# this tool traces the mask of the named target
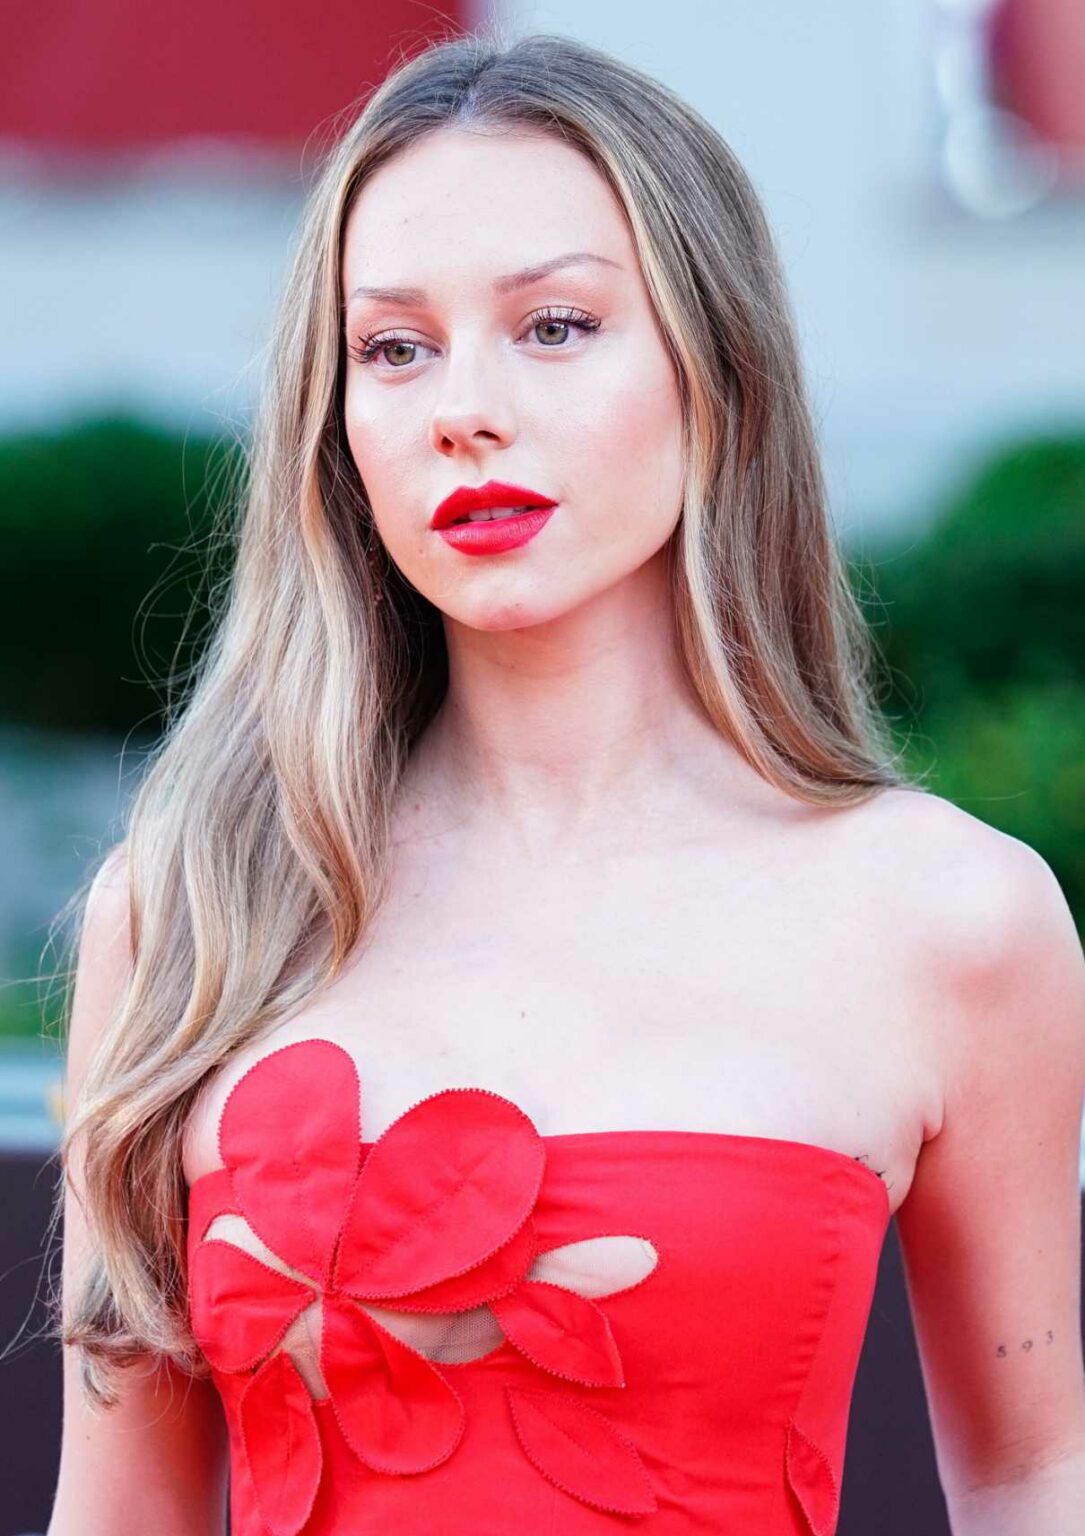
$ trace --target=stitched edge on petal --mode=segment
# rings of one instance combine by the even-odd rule
[[[290,1328],[303,1311],[320,1298],[320,1294],[314,1287],[302,1283],[274,1268],[246,1249],[218,1238],[198,1240],[195,1253],[220,1246],[240,1254],[286,1286],[294,1286],[306,1292],[285,1316],[281,1330],[267,1349],[263,1349],[241,1364],[227,1367],[216,1363],[208,1351],[206,1341],[212,1336],[206,1331],[198,1335],[193,1324],[193,1334],[208,1361],[225,1374],[237,1374],[251,1369],[261,1361],[270,1357],[279,1347]],[[195,1292],[190,1286],[189,1315],[191,1323]],[[215,1353],[220,1354],[216,1346]]]
[[[580,1502],[608,1513],[635,1517],[657,1512],[658,1505],[647,1470],[634,1443],[608,1419],[595,1409],[568,1396],[515,1387],[506,1384],[505,1391],[518,1441],[529,1461],[546,1480]],[[604,1426],[604,1430],[626,1449],[632,1461],[631,1469],[642,1481],[644,1498],[640,1505],[632,1504],[622,1507],[589,1497],[571,1487],[551,1470],[542,1466],[527,1444],[516,1409],[516,1397],[531,1399],[556,1399],[564,1404],[571,1405],[579,1413],[592,1416]]]
[[[793,1416],[788,1418],[785,1448],[785,1467],[789,1484],[799,1503],[813,1536],[834,1536],[838,1524],[840,1505],[840,1489],[831,1463],[819,1445],[802,1431]],[[831,1505],[828,1521],[820,1520],[813,1506],[813,1498],[818,1495],[809,1487],[809,1481],[798,1459],[800,1452],[808,1456],[813,1455],[823,1467],[829,1482]]]
[[[508,1331],[501,1314],[503,1309],[491,1300],[490,1306],[508,1342],[535,1366],[546,1373],[579,1385],[591,1387],[625,1388],[624,1370],[617,1344],[605,1313],[592,1300],[569,1288],[550,1281],[537,1280],[529,1282],[533,1286],[544,1287],[548,1290],[574,1298],[578,1305],[590,1309],[602,1322],[602,1331],[611,1344],[616,1361],[620,1379],[616,1381],[601,1381],[597,1378],[580,1376],[538,1358],[525,1344]]]
[[[355,1162],[348,1188],[343,1195],[338,1225],[330,1244],[311,1228],[310,1235],[315,1241],[317,1249],[327,1249],[324,1261],[313,1265],[320,1273],[312,1275],[306,1265],[294,1263],[291,1267],[309,1275],[324,1290],[334,1269],[337,1248],[352,1200],[360,1169],[362,1143],[360,1138],[361,1124],[360,1098],[361,1086],[357,1065],[351,1054],[337,1042],[325,1037],[306,1037],[285,1043],[261,1055],[247,1067],[229,1089],[219,1114],[214,1135],[219,1158],[229,1176],[234,1212],[243,1216],[257,1236],[273,1251],[277,1252],[276,1242],[268,1242],[261,1231],[262,1220],[240,1196],[231,1161],[225,1154],[223,1140],[227,1125],[227,1115],[233,1100],[257,1073],[280,1055],[293,1052],[304,1062],[307,1048],[322,1052],[329,1048],[347,1072],[347,1080],[353,1083],[354,1098],[351,1112],[357,1134],[351,1137]],[[304,1200],[298,1200],[303,1191],[294,1191],[292,1195],[294,1206],[300,1205],[304,1215]]]
[[[381,1302],[403,1297],[467,1274],[488,1260],[519,1233],[533,1213],[545,1175],[546,1145],[530,1118],[518,1104],[493,1090],[471,1086],[440,1089],[411,1104],[379,1135],[361,1164],[332,1265],[332,1286],[358,1299]],[[515,1194],[512,1204],[521,1211],[502,1236],[471,1260],[417,1284],[373,1283],[349,1268],[354,1258],[346,1253],[366,1230],[365,1205],[385,1196],[381,1181],[387,1181],[388,1146],[406,1139],[408,1146],[417,1134],[417,1123],[440,1117],[451,1106],[487,1105],[497,1115],[508,1115],[509,1125],[483,1127],[494,1138],[485,1160],[494,1161],[498,1136],[520,1143],[527,1136],[535,1164],[524,1186]],[[368,1268],[387,1266],[388,1255],[426,1224],[432,1224],[434,1210],[446,1207],[476,1170],[472,1169],[454,1190],[446,1192],[414,1214],[413,1220],[394,1235],[378,1253],[368,1254]],[[395,1183],[395,1164],[393,1160],[391,1182]],[[376,1181],[377,1195],[371,1190]]]
[[[349,1309],[362,1315],[380,1340],[380,1336],[390,1340],[393,1348],[414,1356],[443,1383],[458,1410],[458,1428],[450,1444],[431,1461],[415,1465],[408,1472],[380,1465],[378,1461],[362,1455],[356,1450],[336,1398],[333,1381],[337,1374],[334,1366],[326,1362],[326,1342],[329,1336],[328,1329],[322,1331],[319,1359],[322,1373],[329,1387],[329,1395],[320,1402],[330,1404],[341,1436],[351,1455],[371,1470],[387,1476],[412,1476],[427,1472],[446,1461],[461,1443],[466,1425],[466,1413],[461,1395],[437,1364],[390,1332],[358,1304],[333,1293],[325,1299],[345,1311]]]
[[[461,1274],[444,1279],[422,1289],[398,1296],[373,1298],[350,1289],[342,1292],[360,1303],[367,1302],[401,1312],[437,1315],[448,1315],[476,1309],[492,1301],[512,1294],[526,1277],[536,1256],[533,1218],[529,1213],[525,1221],[509,1239],[491,1255]],[[488,1266],[498,1268],[503,1255],[513,1250],[513,1245],[523,1249],[523,1256],[516,1261],[514,1277],[500,1286],[488,1282],[477,1273]],[[461,1293],[459,1298],[454,1297],[457,1287]],[[472,1284],[478,1288],[472,1293],[469,1288]]]
[[[303,1379],[287,1353],[283,1352],[268,1358],[246,1386],[238,1406],[238,1418],[242,1448],[246,1463],[246,1468],[255,1499],[258,1513],[265,1528],[276,1536],[298,1536],[310,1519],[324,1472],[324,1453],[311,1397]],[[259,1483],[254,1475],[251,1455],[245,1430],[245,1419],[241,1409],[241,1402],[257,1379],[274,1371],[292,1372],[296,1379],[296,1384],[308,1402],[307,1411],[317,1455],[317,1473],[313,1479],[309,1500],[304,1516],[299,1522],[288,1527],[273,1526],[265,1518],[259,1495]]]

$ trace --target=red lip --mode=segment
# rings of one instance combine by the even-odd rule
[[[430,526],[435,529],[444,529],[470,512],[495,507],[514,507],[525,506],[548,508],[558,505],[554,500],[524,487],[491,480],[478,487],[460,486],[437,506],[430,520]]]

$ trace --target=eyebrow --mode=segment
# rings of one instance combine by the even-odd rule
[[[560,268],[576,264],[596,263],[622,270],[620,262],[589,252],[572,252],[497,278],[492,285],[495,294],[502,295],[527,287],[543,279]],[[424,290],[417,288],[359,286],[353,290],[343,308],[347,308],[356,299],[362,297],[374,299],[379,302],[409,306],[424,305],[427,297]]]

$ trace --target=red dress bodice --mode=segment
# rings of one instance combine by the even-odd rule
[[[735,1536],[833,1536],[837,1523],[849,1407],[890,1211],[887,1187],[874,1171],[845,1153],[799,1141],[701,1131],[623,1130],[542,1136],[513,1102],[484,1088],[448,1088],[410,1107],[373,1143],[361,1141],[361,1088],[352,1056],[331,1040],[307,1039],[276,1049],[249,1068],[230,1091],[217,1130],[222,1167],[195,1179],[189,1193],[188,1253],[191,1323],[222,1399],[231,1443],[231,1536],[508,1536],[601,1536],[632,1526],[650,1536],[713,1531]],[[322,1388],[312,1392],[285,1337],[309,1308]],[[246,1248],[208,1232],[220,1216],[241,1218],[258,1241]]]

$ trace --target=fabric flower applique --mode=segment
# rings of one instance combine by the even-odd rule
[[[342,1436],[357,1459],[377,1473],[424,1473],[452,1456],[464,1431],[463,1400],[436,1361],[476,1359],[507,1342],[540,1373],[540,1387],[505,1384],[510,1420],[521,1447],[540,1473],[572,1496],[607,1513],[638,1517],[658,1507],[636,1447],[600,1412],[546,1378],[599,1387],[624,1387],[622,1361],[607,1316],[592,1298],[630,1289],[654,1269],[658,1255],[643,1237],[603,1235],[538,1252],[533,1215],[545,1174],[546,1143],[520,1107],[490,1089],[452,1088],[432,1094],[407,1110],[362,1155],[359,1078],[351,1055],[331,1040],[307,1039],[276,1049],[246,1070],[227,1096],[218,1129],[218,1149],[230,1183],[232,1215],[218,1216],[190,1247],[190,1310],[193,1332],[210,1365],[220,1372],[249,1375],[239,1399],[241,1437],[262,1517],[272,1536],[296,1536],[308,1520],[319,1488],[323,1459],[313,1397],[329,1398]],[[317,1391],[311,1391],[287,1346],[302,1324],[318,1317]],[[242,1233],[256,1240],[258,1252],[242,1246]]]

